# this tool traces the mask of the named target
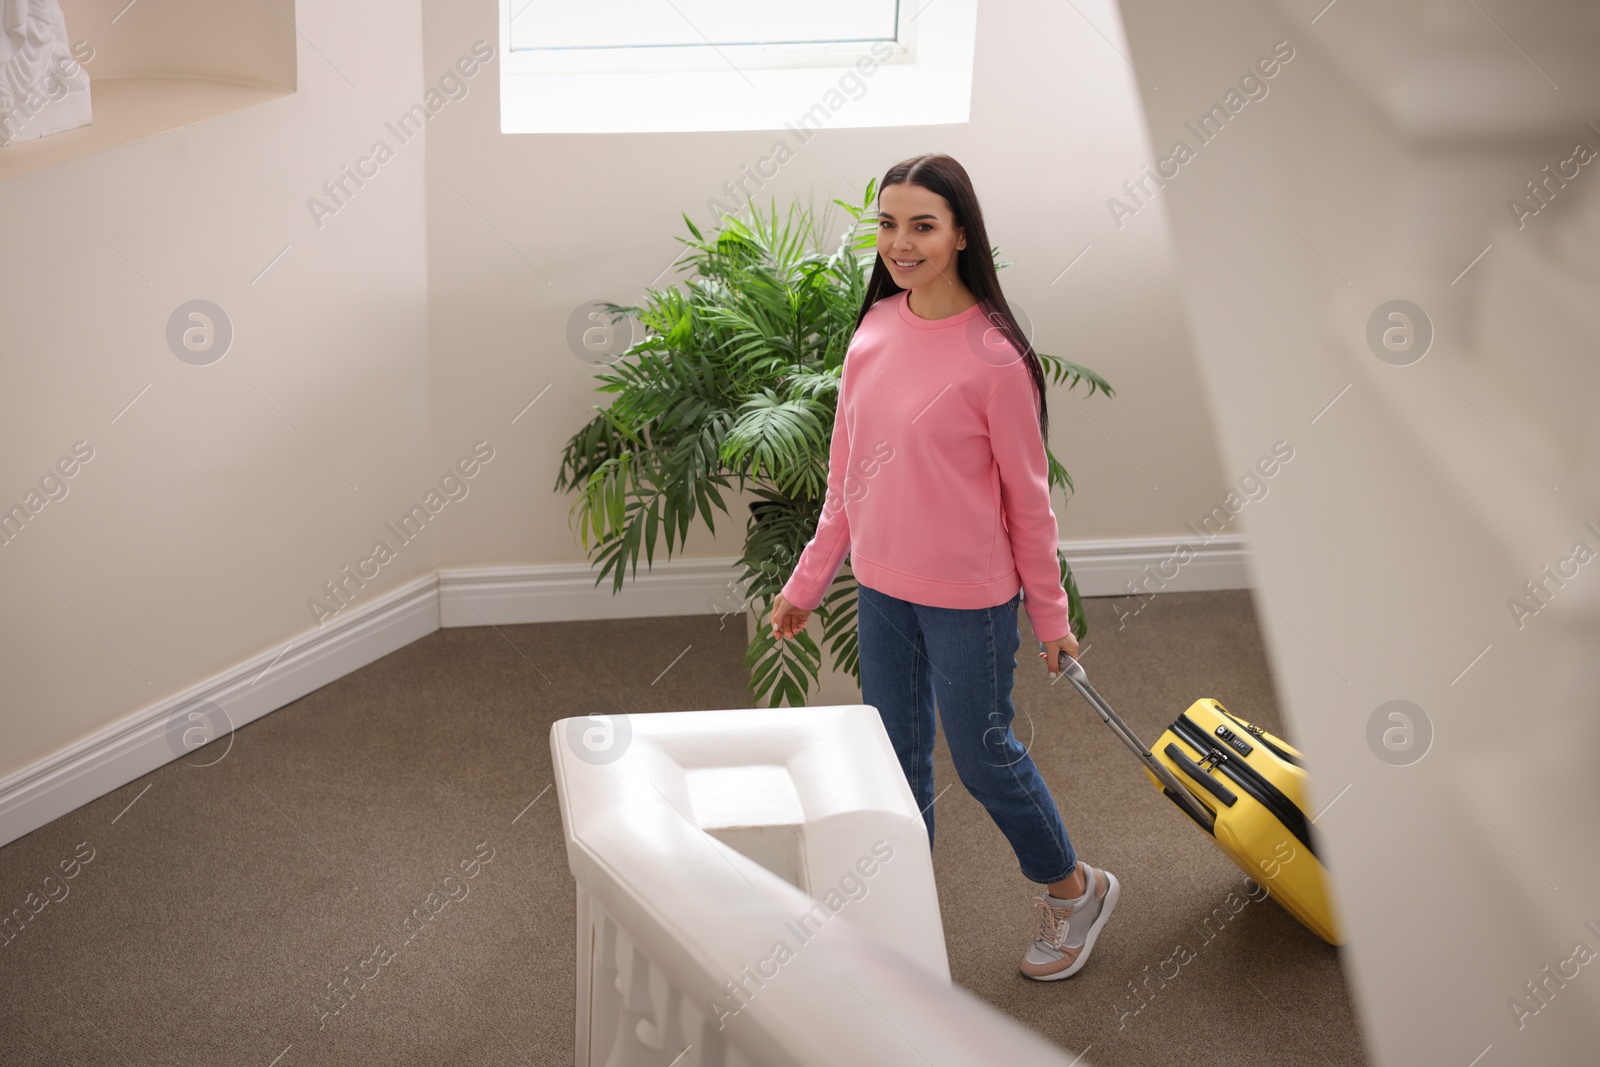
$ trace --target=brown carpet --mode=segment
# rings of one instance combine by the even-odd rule
[[[689,616],[442,630],[239,730],[222,759],[219,740],[0,849],[0,904],[21,928],[0,949],[0,1064],[206,1065],[571,1064],[575,918],[546,739],[552,720],[607,704],[632,712],[749,706],[742,620]],[[1051,687],[1024,618],[1017,695],[1019,736],[1028,739],[1084,859],[1119,874],[1124,898],[1084,972],[1067,982],[1033,983],[1016,970],[1029,933],[1031,891],[1000,833],[959,783],[939,800],[936,870],[954,981],[1086,1059],[1104,1065],[1325,1063],[1339,1067],[1366,1063],[1338,956],[1269,901],[1245,903],[1243,875],[1150,786],[1138,766],[1064,680]],[[1098,689],[1148,741],[1196,696],[1214,695],[1244,717],[1276,729],[1280,721],[1248,593],[1163,594],[1117,626],[1138,601],[1091,600],[1087,668]],[[940,788],[957,780],[941,741],[936,768]]]

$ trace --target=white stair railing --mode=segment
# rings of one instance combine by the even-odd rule
[[[1058,1065],[1082,1063],[951,983],[925,827],[874,708],[858,706],[703,711],[569,718],[553,724],[551,747],[570,867],[577,884],[577,1019],[574,1063],[581,1067],[745,1067],[749,1065]]]

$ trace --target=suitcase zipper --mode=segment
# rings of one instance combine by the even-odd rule
[[[1286,762],[1298,767],[1305,767],[1302,759],[1278,746],[1265,736],[1265,732],[1263,728],[1256,725],[1247,723],[1235,717],[1219,704],[1215,707],[1223,715],[1246,731],[1260,743]]]
[[[1235,759],[1212,742],[1205,730],[1182,714],[1173,724],[1174,732],[1201,755],[1200,766],[1209,762],[1266,808],[1320,861],[1312,842],[1310,828],[1304,815],[1293,802],[1262,775],[1242,760]]]
[[[1231,807],[1237,802],[1237,796],[1208,774],[1203,766],[1191,760],[1174,744],[1168,744],[1164,750],[1165,755],[1170,759],[1192,780],[1224,805]]]

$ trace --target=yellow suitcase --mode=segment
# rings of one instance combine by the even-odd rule
[[[1329,892],[1325,864],[1305,808],[1309,780],[1301,753],[1286,742],[1232,714],[1213,698],[1198,699],[1159,737],[1152,753],[1094,689],[1079,663],[1062,653],[1063,671],[1114,733],[1139,755],[1152,782],[1216,841],[1220,848],[1301,923],[1330,945],[1343,943]]]

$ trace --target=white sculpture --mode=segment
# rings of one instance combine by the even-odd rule
[[[79,61],[93,54],[85,44],[83,56],[77,55],[68,42],[65,19],[57,0],[0,0],[0,147],[87,125],[91,122],[89,77]]]

